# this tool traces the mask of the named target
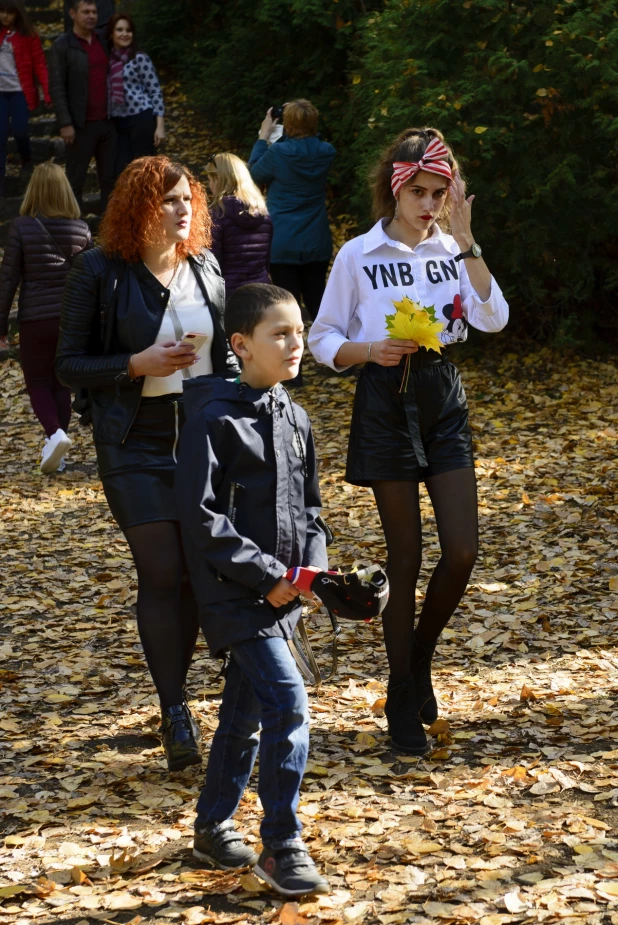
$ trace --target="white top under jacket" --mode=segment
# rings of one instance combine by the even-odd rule
[[[160,344],[182,339],[177,337],[172,318],[171,309],[175,310],[183,334],[192,332],[209,335],[208,339],[199,350],[200,361],[186,369],[189,378],[213,373],[211,356],[213,325],[212,318],[195,275],[188,261],[183,261],[169,287],[170,296],[155,343]],[[182,393],[183,369],[165,377],[145,376],[142,397],[153,397],[175,393]]]
[[[405,296],[425,307],[434,306],[438,320],[445,324],[444,330],[438,335],[444,344],[466,341],[468,324],[484,332],[498,332],[507,324],[509,312],[508,305],[495,279],[491,279],[491,294],[485,302],[481,299],[471,285],[464,261],[455,261],[453,257],[461,251],[453,238],[434,225],[432,234],[413,249],[387,236],[381,219],[370,231],[347,242],[338,253],[332,268],[318,314],[308,336],[309,348],[318,362],[337,370],[334,359],[343,343],[380,341],[388,336],[385,315],[395,313],[394,301],[399,301]]]

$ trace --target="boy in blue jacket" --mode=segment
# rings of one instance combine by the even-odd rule
[[[225,870],[253,864],[256,874],[285,896],[330,890],[327,881],[319,874],[301,838],[301,824],[296,813],[309,744],[307,694],[287,643],[302,611],[297,589],[284,575],[293,565],[327,568],[326,539],[319,518],[321,506],[311,426],[305,411],[293,403],[280,383],[297,375],[303,349],[301,310],[288,291],[266,284],[249,284],[235,291],[226,304],[225,327],[230,344],[242,363],[242,374],[233,381],[205,375],[185,382],[185,418],[175,479],[184,546],[204,634],[214,656],[230,651],[217,729],[211,747],[205,783],[197,805],[193,855]],[[259,747],[260,760],[258,790],[264,813],[261,829],[263,849],[259,858],[236,831],[232,821],[252,771]]]

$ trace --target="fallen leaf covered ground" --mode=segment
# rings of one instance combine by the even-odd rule
[[[333,884],[332,896],[285,904],[251,875],[206,870],[190,853],[194,806],[204,770],[193,768],[170,777],[155,734],[158,717],[152,686],[145,669],[133,616],[136,582],[128,549],[106,506],[96,469],[90,431],[73,426],[74,446],[65,473],[45,478],[38,469],[41,442],[15,359],[0,367],[1,517],[3,597],[0,627],[0,798],[2,807],[0,861],[0,924],[175,923],[384,923],[618,923],[618,512],[617,483],[618,391],[616,364],[538,352],[513,354],[498,346],[495,353],[462,352],[461,370],[471,405],[480,493],[481,555],[466,596],[439,644],[434,666],[442,716],[432,728],[432,753],[425,759],[402,758],[390,750],[383,713],[387,668],[378,624],[343,625],[338,676],[311,693],[312,742],[300,809],[310,850]],[[336,535],[330,558],[335,566],[384,560],[384,548],[371,494],[342,482],[347,430],[355,381],[318,370],[308,361],[306,388],[297,396],[314,422],[326,516]],[[189,689],[207,746],[216,722],[221,683],[202,643],[191,671]],[[254,781],[238,813],[239,826],[257,846],[260,814]],[[439,552],[431,510],[424,495],[425,557],[419,599]]]

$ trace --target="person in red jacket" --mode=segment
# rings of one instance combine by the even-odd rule
[[[33,110],[40,104],[37,83],[41,86],[46,104],[50,102],[47,66],[41,42],[19,0],[0,0],[0,195],[3,195],[9,132],[11,126],[22,162],[22,168],[28,169],[32,162],[29,129],[29,110]]]

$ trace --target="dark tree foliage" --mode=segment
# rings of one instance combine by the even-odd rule
[[[204,115],[245,155],[268,105],[299,96],[311,98],[321,110],[323,134],[339,148],[333,186],[337,207],[355,213],[362,229],[370,224],[366,174],[381,147],[397,132],[409,125],[434,125],[442,130],[460,159],[474,202],[474,231],[514,308],[514,320],[534,334],[580,335],[590,322],[608,334],[618,329],[618,239],[617,144],[618,136],[618,13],[615,0],[326,0],[229,0],[219,3],[196,0],[139,0],[147,45],[187,84]]]

